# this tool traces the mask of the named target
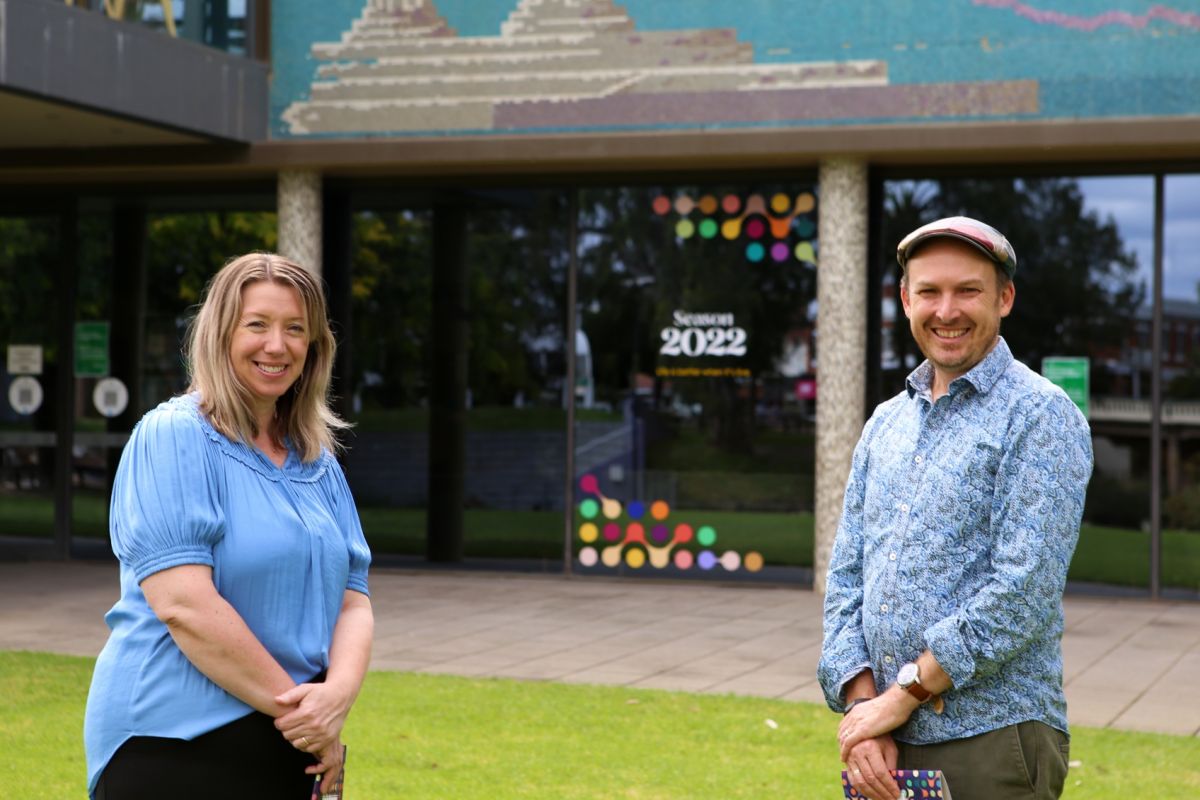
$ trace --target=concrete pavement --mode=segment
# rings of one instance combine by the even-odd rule
[[[820,598],[808,589],[505,573],[378,569],[370,577],[377,625],[372,669],[616,685],[696,692],[733,693],[823,703],[814,675],[821,639]],[[1200,683],[1200,603],[1068,595],[1065,603],[1067,626],[1063,647],[1070,720],[1073,724],[1194,736],[1200,735],[1200,695],[1190,689]],[[0,563],[0,649],[22,649],[95,656],[108,634],[101,617],[118,596],[117,570],[113,563],[75,562]]]

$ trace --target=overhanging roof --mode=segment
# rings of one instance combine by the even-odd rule
[[[112,21],[99,13],[47,0],[0,0],[0,146],[0,150],[23,148],[80,148],[222,142],[251,142],[267,137],[267,65],[152,31],[135,24]]]
[[[0,183],[34,183],[214,180],[268,177],[287,169],[314,170],[333,176],[428,180],[505,180],[507,176],[584,178],[623,175],[815,168],[822,159],[841,156],[861,159],[877,167],[905,170],[961,166],[1005,169],[1004,165],[1042,165],[1061,170],[1123,169],[1122,164],[1180,164],[1194,170],[1200,163],[1200,116],[1089,121],[974,123],[632,133],[342,139],[258,142],[246,147],[199,146],[128,148],[87,151],[43,148],[0,153]]]

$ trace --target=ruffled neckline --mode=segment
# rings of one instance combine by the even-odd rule
[[[275,465],[261,451],[240,441],[233,441],[214,428],[208,419],[199,408],[199,396],[195,392],[175,397],[165,402],[160,407],[182,411],[195,419],[209,439],[213,441],[222,453],[254,471],[266,479],[277,482],[286,477],[291,481],[301,483],[313,483],[319,481],[326,472],[331,454],[325,449],[315,461],[304,463],[288,441],[288,457],[282,467]]]

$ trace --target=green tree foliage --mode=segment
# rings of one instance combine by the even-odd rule
[[[432,273],[429,213],[401,212],[363,212],[355,215],[352,269],[352,346],[354,350],[354,384],[365,409],[390,409],[419,404],[427,395],[432,358],[430,316]]]
[[[581,214],[580,296],[583,308],[582,323],[593,345],[597,386],[629,389],[634,373],[653,374],[660,359],[661,330],[671,325],[674,310],[730,313],[747,334],[747,355],[735,362],[724,359],[700,360],[705,366],[737,366],[750,370],[751,379],[689,378],[671,381],[675,391],[704,407],[702,424],[714,443],[726,451],[747,452],[753,449],[756,380],[773,376],[789,330],[810,326],[809,305],[816,292],[816,274],[812,266],[789,259],[781,264],[766,258],[756,264],[746,259],[746,236],[730,241],[721,236],[679,238],[675,233],[676,214],[656,215],[650,206],[654,196],[749,195],[746,187],[686,186],[669,188],[629,187],[585,191]],[[795,194],[795,187],[759,186],[753,190],[769,198],[776,190]]]
[[[147,221],[146,263],[147,275],[146,330],[143,369],[149,389],[148,394],[162,399],[186,387],[186,375],[181,353],[186,326],[202,296],[203,289],[219,268],[232,258],[254,251],[273,251],[276,246],[276,215],[272,212],[240,212],[222,211],[161,214],[151,215]]]
[[[1147,288],[1139,277],[1136,255],[1124,245],[1115,221],[1085,209],[1085,196],[1077,180],[1052,177],[1048,178],[968,179],[892,185],[884,206],[882,258],[890,262],[889,269],[899,270],[894,261],[894,244],[915,227],[941,217],[961,214],[984,220],[1006,234],[1018,255],[1015,308],[1002,325],[1003,335],[1017,357],[1037,370],[1043,357],[1053,355],[1092,355],[1118,349],[1129,333],[1137,309],[1146,301]],[[916,351],[903,320],[898,320],[899,338],[910,353]],[[1104,393],[1107,374],[1093,368],[1093,392]]]
[[[468,274],[468,381],[474,406],[561,405],[562,354],[568,230],[566,193],[553,191],[491,193],[470,199],[467,248]],[[363,212],[356,217],[353,270],[355,378],[365,408],[392,409],[425,405],[432,368],[432,276],[431,211]]]
[[[45,348],[44,357],[52,361],[56,349],[53,263],[56,256],[57,221],[52,218],[30,217],[0,217],[0,301],[0,342],[6,344],[40,344]]]
[[[568,194],[558,191],[508,193],[488,196],[470,215],[468,252],[469,272],[469,339],[468,380],[475,406],[529,404],[561,407],[563,400],[566,283],[568,264]]]

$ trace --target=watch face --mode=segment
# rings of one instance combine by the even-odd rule
[[[897,676],[897,682],[900,686],[905,687],[917,682],[918,672],[918,666],[914,663],[910,662],[902,666]]]

